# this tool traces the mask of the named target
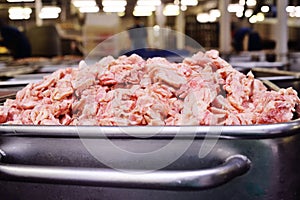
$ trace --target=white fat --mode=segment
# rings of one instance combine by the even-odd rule
[[[84,60],[81,60],[79,63],[79,69],[82,69],[88,67],[88,66]]]

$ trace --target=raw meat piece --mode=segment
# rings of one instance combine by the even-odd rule
[[[239,72],[219,56],[218,51],[213,50],[205,52],[199,52],[191,57],[184,59],[182,63],[171,63],[163,58],[155,58],[144,60],[137,55],[121,56],[115,59],[109,55],[93,65],[88,66],[84,61],[79,62],[79,68],[68,68],[59,70],[48,76],[38,83],[31,83],[17,93],[15,100],[7,99],[4,105],[0,107],[0,123],[7,124],[61,125],[96,125],[103,126],[162,125],[239,125],[262,124],[286,122],[292,120],[295,113],[300,114],[299,105],[300,101],[296,91],[291,88],[283,89],[279,91],[268,91],[261,81],[255,79],[251,72],[246,75]]]

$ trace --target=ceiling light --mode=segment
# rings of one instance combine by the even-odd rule
[[[134,8],[133,15],[136,16],[150,16],[152,15],[152,11],[155,11],[156,9],[156,7],[154,6],[150,6],[152,5],[146,6],[136,5]]]
[[[198,5],[198,0],[181,0],[181,4],[183,5],[190,6],[194,6]]]
[[[290,17],[295,17],[295,13],[292,12],[290,13],[289,14]]]
[[[61,8],[56,6],[44,6],[43,8],[42,6],[41,12],[50,13],[61,13]]]
[[[93,6],[91,7],[80,7],[79,10],[80,13],[96,13],[100,11],[98,10],[100,10],[98,6]]]
[[[156,10],[156,7],[154,6],[140,6],[138,5],[134,7],[134,10],[142,12],[152,11],[151,12]]]
[[[240,11],[236,12],[236,17],[240,18],[243,17],[243,11]]]
[[[160,30],[160,26],[158,25],[154,25],[153,28],[154,31],[158,32]]]
[[[260,22],[264,21],[265,17],[263,13],[257,13],[257,21]]]
[[[123,7],[127,5],[127,1],[125,0],[103,0],[102,3],[102,4],[104,7],[115,6],[121,6]]]
[[[41,12],[39,15],[40,18],[43,19],[55,19],[59,17],[59,14],[57,13],[49,13]]]
[[[251,17],[254,11],[252,10],[254,9],[247,9],[245,12],[245,17],[249,18],[250,17]]]
[[[213,9],[209,11],[209,15],[215,17],[215,18],[219,18],[221,15],[221,14],[220,10],[216,9]]]
[[[299,18],[300,16],[300,6],[297,6],[295,9],[295,16]]]
[[[9,19],[14,20],[25,20],[23,19],[27,20],[25,19],[30,19],[30,15],[19,13],[15,14],[9,14]]]
[[[180,3],[180,1],[178,0],[174,0],[173,4],[174,2],[174,5],[179,5]]]
[[[295,6],[287,6],[286,8],[286,12],[290,13],[295,11]]]
[[[161,5],[161,0],[138,0],[136,4],[140,6],[157,6]]]
[[[252,23],[256,23],[257,21],[257,17],[258,16],[254,15],[253,16],[249,18],[249,22]]]
[[[140,16],[151,16],[152,14],[152,12],[150,11],[142,12],[134,10],[133,13],[133,15],[137,17]]]
[[[300,17],[300,6],[287,6],[286,8],[286,12],[288,12],[290,17]]]
[[[180,10],[178,5],[171,4],[167,4],[164,8],[163,11],[163,15],[166,16],[176,16],[180,14]]]
[[[92,7],[97,5],[95,0],[72,0],[72,4],[76,7]]]
[[[18,20],[29,19],[30,17],[31,12],[32,14],[32,9],[28,7],[11,7],[11,9],[10,7],[8,11],[9,15],[9,18],[12,20]]]
[[[32,13],[32,9],[28,7],[10,7],[8,11],[10,15],[11,14],[22,13],[30,14]]]
[[[205,23],[209,22],[209,17],[211,16],[207,13],[200,13],[196,16],[198,17],[196,18],[199,23]]]
[[[125,16],[125,12],[118,12],[118,16],[121,17]]]
[[[180,9],[182,10],[180,11],[186,11],[187,10],[187,6],[185,5],[181,5]]]
[[[252,6],[256,6],[257,2],[256,0],[247,0],[246,2],[247,6],[251,7]]]
[[[39,15],[40,18],[43,19],[55,19],[59,17],[59,13],[61,12],[61,8],[57,6],[44,6],[44,8],[43,6]]]
[[[34,2],[34,0],[7,0],[7,2]]]
[[[106,12],[125,12],[126,8],[123,6],[110,6],[108,7],[103,7],[103,11]]]
[[[270,7],[268,6],[262,6],[261,9],[262,12],[266,13],[270,11]]]
[[[244,5],[246,4],[246,0],[239,0],[239,5],[245,6]]]
[[[244,10],[244,6],[243,6],[239,4],[229,4],[227,9],[229,13],[230,12],[233,13],[236,12],[234,13],[241,12]]]

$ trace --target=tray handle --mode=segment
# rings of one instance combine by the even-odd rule
[[[0,180],[19,181],[27,182],[59,184],[80,185],[90,186],[107,187],[135,188],[169,190],[200,190],[219,186],[226,183],[235,178],[244,174],[249,170],[251,163],[247,157],[242,155],[234,155],[227,158],[224,163],[216,167],[207,169],[179,171],[169,170],[162,170],[144,173],[143,171],[135,170],[123,172],[111,169],[93,168],[60,167],[48,166],[36,166],[13,164],[6,164],[0,161]]]

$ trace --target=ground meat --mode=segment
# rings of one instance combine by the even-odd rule
[[[155,58],[144,60],[137,55],[123,56],[116,59],[110,56],[104,58],[89,67],[85,62],[81,61],[78,68],[68,68],[59,70],[48,76],[38,83],[31,83],[17,93],[15,100],[9,99],[0,108],[0,123],[11,124],[58,125],[98,125],[102,126],[154,125],[239,125],[262,124],[286,122],[292,120],[295,112],[300,112],[299,105],[300,101],[296,91],[291,88],[283,89],[277,92],[268,90],[261,81],[255,79],[251,72],[246,75],[239,72],[219,56],[218,51],[212,50],[204,53],[200,52],[189,58],[184,59],[182,63],[171,63],[163,58]]]

